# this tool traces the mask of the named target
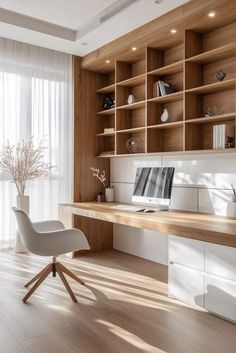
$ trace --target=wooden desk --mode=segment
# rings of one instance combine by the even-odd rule
[[[110,208],[118,203],[110,203],[84,202],[83,203],[59,204],[59,217],[66,227],[71,227],[76,226],[73,215],[82,217],[85,223],[80,223],[87,226],[94,220],[105,221],[112,225],[114,223],[146,229],[162,232],[167,234],[173,234],[185,237],[218,244],[236,247],[236,220],[226,219],[228,218],[212,215],[189,212],[170,210],[172,211],[160,211],[153,213],[146,213],[128,212]],[[96,243],[96,237],[99,237],[99,230],[105,240],[105,233],[98,228],[94,230],[94,240]],[[112,228],[108,228],[106,232],[112,235]],[[112,246],[111,239],[109,237],[109,246]],[[87,237],[86,231],[82,228]],[[90,243],[91,248],[93,248]]]

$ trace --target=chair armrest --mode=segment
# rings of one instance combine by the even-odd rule
[[[34,228],[37,232],[47,232],[60,230],[65,229],[65,228],[62,222],[57,220],[50,220],[46,221],[36,222],[32,223],[32,224]]]

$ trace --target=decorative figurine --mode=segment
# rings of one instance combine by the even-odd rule
[[[215,77],[219,83],[220,82],[223,81],[226,76],[226,73],[222,70],[217,70],[215,74]]]
[[[106,95],[104,100],[103,107],[106,110],[110,109],[115,107],[115,102],[114,98],[110,95]]]

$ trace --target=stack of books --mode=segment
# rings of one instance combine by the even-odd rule
[[[153,84],[153,97],[164,96],[175,92],[175,90],[171,85],[170,83],[163,81],[158,80],[158,81]]]
[[[115,128],[104,128],[104,133],[111,133],[115,131]]]
[[[105,151],[100,153],[100,156],[113,155],[115,154],[115,151],[113,150],[109,151]]]
[[[235,141],[234,143],[235,137],[235,132],[234,125],[228,124],[221,124],[219,125],[214,125],[213,128],[213,149],[218,149],[233,148],[235,145]]]

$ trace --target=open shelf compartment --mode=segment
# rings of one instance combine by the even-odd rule
[[[176,63],[183,60],[183,55],[184,51],[183,47],[183,43],[181,40],[171,46],[163,47],[159,47],[158,44],[155,46],[147,48],[147,72],[148,72],[162,68]]]
[[[172,126],[170,129],[170,126],[165,128],[164,127],[160,129],[157,127],[149,128],[147,131],[147,152],[149,153],[160,152],[164,152],[183,151],[184,147],[183,142],[183,123],[179,126]]]
[[[210,112],[213,116],[218,115],[230,114],[235,112],[235,89],[230,89],[220,92],[215,92],[207,94],[198,94],[190,92],[186,93],[185,104],[185,120],[187,121],[193,119],[198,119],[205,116],[207,112]]]
[[[166,103],[148,102],[147,107],[147,124],[148,126],[160,124],[165,124],[161,122],[161,116],[165,110],[163,109],[167,109],[169,115],[168,122],[169,123],[183,121],[183,101],[177,101],[175,102]]]
[[[100,75],[100,86],[97,91],[99,93],[111,93],[115,91],[115,71],[111,71]]]
[[[201,31],[185,30],[185,60],[195,56],[212,51],[213,50],[230,44],[235,41],[236,35],[236,22],[208,31]]]
[[[145,129],[138,129],[138,130],[122,132],[117,132],[117,154],[119,155],[126,154],[130,154],[145,153],[145,133],[146,135]],[[128,142],[132,143],[131,138],[136,146],[132,152],[128,147]]]
[[[97,155],[102,156],[110,155],[114,155],[115,153],[115,135],[111,135],[106,136],[97,136]]]
[[[141,75],[145,73],[145,68],[146,59],[145,61],[145,56],[144,54],[141,58],[135,59],[135,58],[131,61],[125,62],[121,61],[117,61],[116,64],[116,81],[117,83],[130,79],[134,78]]]
[[[232,143],[233,143],[232,148],[236,147],[235,146],[235,117],[227,120],[219,121],[206,121],[198,123],[187,123],[185,129],[186,129],[185,140],[185,147],[187,151],[202,150],[213,150],[213,125],[219,125],[224,124],[229,125],[232,129],[234,136]],[[227,150],[231,150],[231,148],[227,148]]]
[[[137,128],[143,127],[146,125],[145,120],[145,109],[143,106],[143,108],[132,110],[123,109],[117,110],[116,121],[116,127],[117,131],[121,130]]]

